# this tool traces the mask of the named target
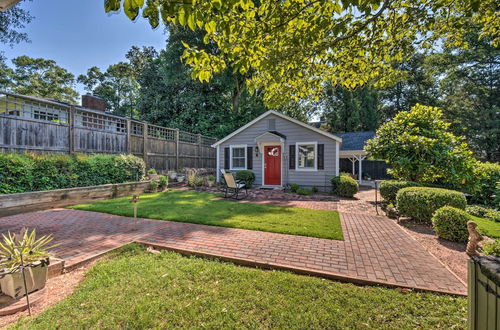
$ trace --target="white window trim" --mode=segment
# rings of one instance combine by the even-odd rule
[[[296,152],[295,158],[296,158],[295,162],[296,162],[295,170],[298,171],[317,171],[317,163],[318,159],[317,150],[317,141],[313,142],[296,142]],[[314,145],[314,168],[299,168],[299,146],[302,145]]]
[[[230,170],[246,170],[247,168],[247,144],[244,144],[240,145],[230,145]],[[233,149],[236,148],[244,148],[244,159],[245,157],[244,167],[239,167],[237,168],[233,167]]]

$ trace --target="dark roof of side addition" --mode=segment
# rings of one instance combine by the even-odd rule
[[[375,132],[371,131],[364,132],[355,132],[339,133],[335,133],[335,135],[341,137],[343,142],[342,143],[340,149],[342,151],[363,150],[367,140],[371,139],[375,136]]]

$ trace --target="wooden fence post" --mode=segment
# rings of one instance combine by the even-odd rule
[[[148,124],[146,123],[144,123],[143,130],[143,158],[146,165],[146,168],[149,168],[148,159]]]
[[[197,134],[197,168],[202,168],[203,162],[201,158],[201,134]]]
[[[129,119],[127,119],[127,127],[126,125],[127,133],[127,139],[126,144],[127,142],[126,150],[127,154],[131,154],[131,120]]]
[[[178,128],[176,130],[175,143],[176,141],[176,171],[179,171],[179,142],[180,132]]]
[[[74,152],[74,136],[75,116],[75,110],[73,106],[70,106],[68,113],[68,150],[69,154],[73,154]]]

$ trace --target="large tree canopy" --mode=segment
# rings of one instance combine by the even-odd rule
[[[12,60],[15,69],[7,69],[8,79],[8,83],[7,87],[14,92],[20,94],[48,98],[70,103],[76,103],[76,98],[78,94],[74,89],[74,75],[63,68],[57,65],[55,61],[41,58],[33,58],[26,56],[20,56]]]
[[[4,44],[8,44],[12,45],[23,41],[28,41],[28,37],[26,33],[22,31],[26,24],[30,23],[33,18],[27,10],[21,8],[19,4],[3,12],[0,12],[0,43]]]
[[[159,26],[160,20],[207,31],[203,41],[216,45],[220,52],[214,55],[187,43],[183,57],[193,68],[193,76],[205,81],[228,66],[243,75],[252,75],[246,81],[250,89],[263,88],[265,100],[272,105],[288,103],[291,98],[315,97],[321,93],[324,81],[354,87],[375,79],[378,85],[392,83],[399,73],[393,63],[405,60],[418,48],[427,48],[444,43],[467,47],[463,34],[472,26],[484,36],[493,36],[495,44],[500,42],[498,4],[495,0],[319,0],[288,0],[284,1],[264,0],[186,0],[182,1],[164,0],[105,0],[105,11],[118,11],[123,3],[124,12],[131,19],[136,19],[142,8],[142,16],[148,19],[153,27]]]

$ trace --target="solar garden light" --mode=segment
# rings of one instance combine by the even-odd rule
[[[137,230],[137,204],[139,200],[139,196],[137,195],[133,195],[132,200],[131,198],[130,203],[133,203],[134,211],[134,217],[135,221],[134,230]]]

